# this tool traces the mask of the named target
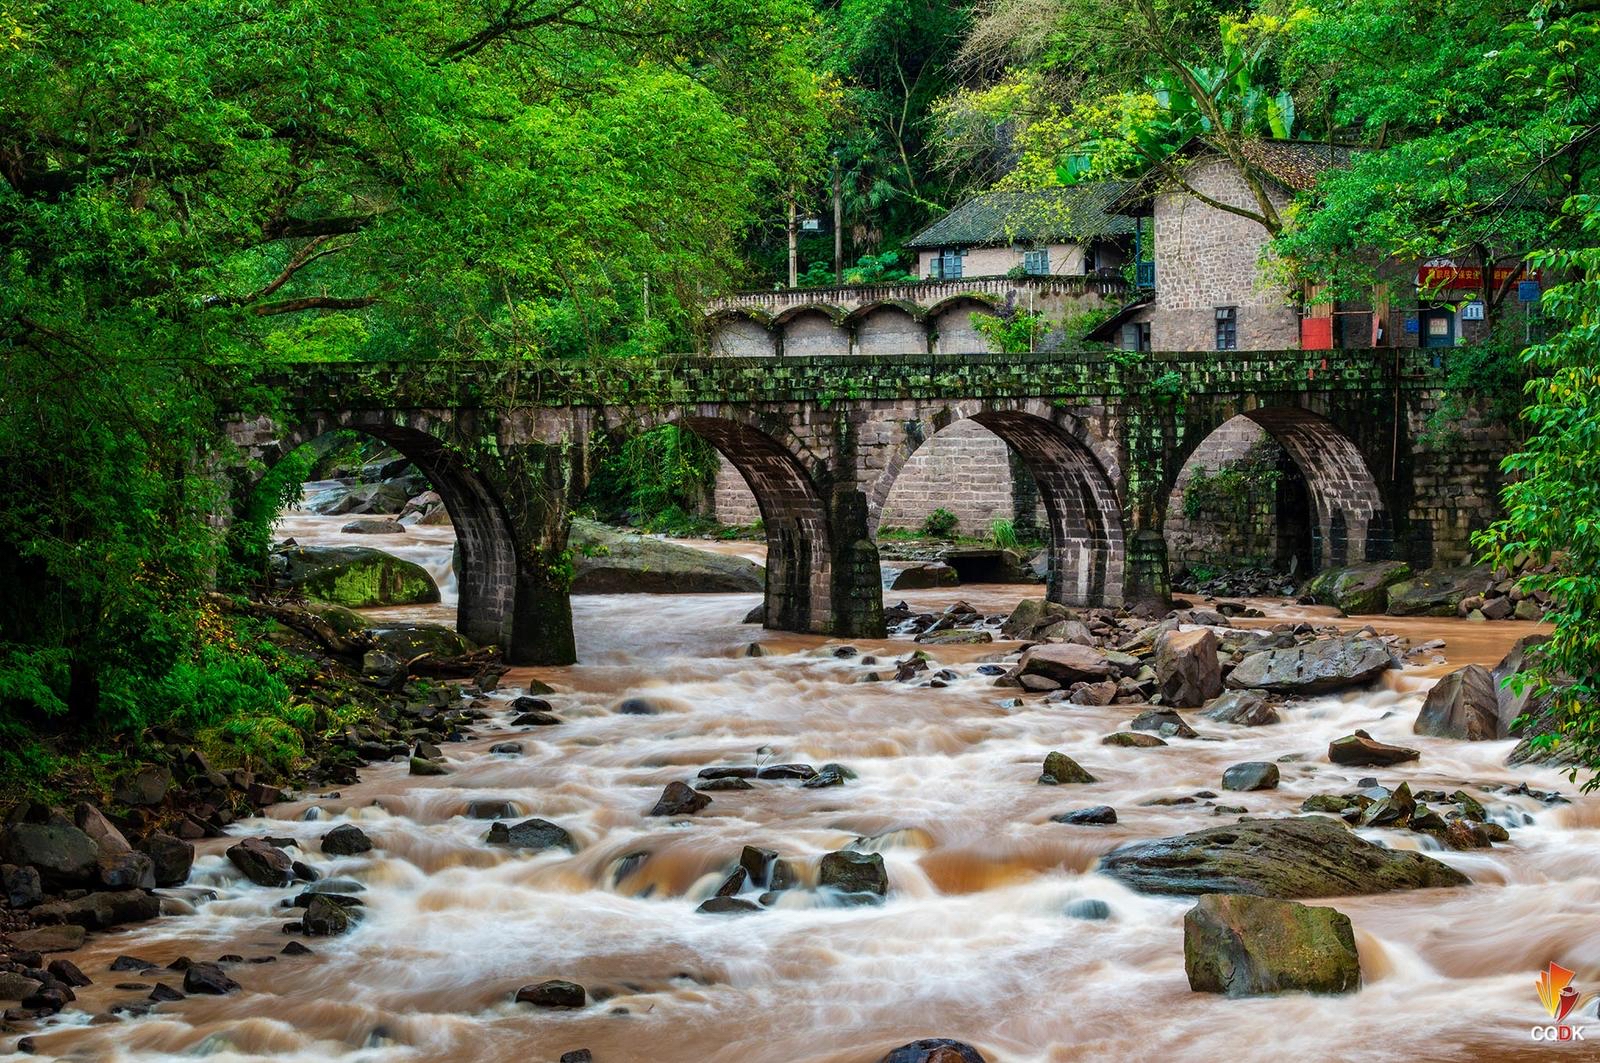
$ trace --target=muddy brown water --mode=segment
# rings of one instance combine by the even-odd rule
[[[221,854],[231,839],[204,843],[190,884],[217,893],[186,913],[98,938],[73,958],[97,982],[36,1038],[42,1058],[113,1060],[485,1060],[539,1063],[588,1047],[598,1062],[871,1063],[890,1047],[928,1035],[966,1039],[997,1063],[1082,1060],[1396,1060],[1595,1059],[1600,1052],[1592,998],[1579,1007],[1595,1044],[1537,1045],[1528,1031],[1549,1021],[1534,991],[1535,974],[1553,959],[1573,969],[1584,993],[1600,988],[1600,804],[1552,770],[1505,768],[1511,742],[1453,743],[1410,733],[1424,690],[1447,666],[1426,660],[1371,690],[1296,703],[1277,727],[1237,728],[1185,713],[1205,738],[1148,750],[1102,746],[1137,710],[1028,702],[1020,709],[975,668],[1009,644],[933,649],[961,677],[945,689],[857,681],[874,667],[830,653],[841,640],[767,632],[739,623],[757,596],[582,596],[573,601],[581,665],[512,671],[505,684],[513,693],[535,675],[552,685],[563,726],[512,732],[503,713],[473,741],[444,747],[452,775],[412,779],[402,763],[368,767],[357,785],[279,805],[235,831],[296,837],[319,872],[363,883],[367,918],[348,936],[310,941],[316,955],[229,968],[245,989],[227,998],[192,997],[135,1019],[90,1018],[145,995],[111,987],[154,978],[106,971],[119,953],[152,959],[277,956],[292,889],[262,889],[242,880]],[[1256,814],[1289,814],[1310,794],[1348,791],[1364,776],[1420,788],[1474,788],[1513,839],[1486,852],[1430,854],[1470,875],[1472,887],[1317,901],[1347,912],[1356,927],[1365,985],[1352,996],[1228,999],[1190,992],[1183,970],[1182,916],[1192,900],[1136,895],[1093,869],[1114,845],[1219,824],[1210,802],[1161,807],[1147,802],[1217,789],[1228,764],[1287,756],[1280,790],[1221,797]],[[735,919],[696,914],[749,843],[779,850],[813,881],[819,856],[864,837],[886,859],[892,896],[881,908],[836,908],[811,891],[791,891],[770,911]],[[679,822],[645,816],[664,785],[713,764],[842,761],[860,776],[843,787],[808,791],[789,783],[715,794],[706,811]],[[566,826],[581,850],[520,855],[485,845],[485,822],[464,816],[469,800],[493,798]],[[1531,624],[1372,618],[1415,641],[1442,638],[1448,666],[1494,662]],[[285,529],[305,541],[370,542],[448,570],[448,528],[402,537],[339,537],[340,518],[295,517]],[[1327,742],[1356,728],[1422,750],[1420,761],[1389,770],[1329,765]],[[599,1002],[574,1012],[535,1011],[510,999],[520,985],[556,977],[582,982]],[[974,586],[890,595],[932,609],[960,596],[985,612],[1004,612],[1037,587]],[[1036,786],[1044,753],[1066,751],[1101,780],[1085,787]],[[360,857],[325,857],[315,840],[343,822],[357,823],[378,846]],[[1051,814],[1098,803],[1118,809],[1115,827],[1051,823]],[[1553,808],[1487,788],[1522,781],[1575,798]],[[618,716],[613,706],[631,694],[659,699],[658,716]],[[378,615],[448,621],[454,608],[448,603]],[[1332,619],[1328,611],[1262,601],[1272,616]],[[1106,903],[1108,920],[1070,918],[1067,908],[1086,898]],[[883,660],[912,648],[894,639],[851,643]],[[1430,847],[1419,835],[1362,831],[1394,847]],[[493,742],[522,741],[522,757],[488,754]],[[749,543],[716,548],[760,557]],[[758,640],[772,656],[742,656]]]

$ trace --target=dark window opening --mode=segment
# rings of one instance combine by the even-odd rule
[[[1217,307],[1215,313],[1215,342],[1217,351],[1237,350],[1237,313],[1235,307]]]

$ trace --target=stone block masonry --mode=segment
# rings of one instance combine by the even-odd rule
[[[1470,426],[1459,446],[1419,445],[1418,428],[1439,400],[1442,375],[1426,352],[1412,350],[1156,352],[1136,360],[1076,350],[1014,355],[984,354],[787,357],[677,357],[559,362],[506,359],[239,365],[219,397],[233,444],[252,464],[238,466],[242,487],[296,445],[331,429],[355,429],[388,442],[430,476],[462,534],[461,628],[469,637],[502,645],[512,663],[561,663],[572,659],[566,517],[588,483],[588,441],[596,431],[637,431],[672,422],[703,436],[735,466],[760,500],[769,554],[765,621],[770,627],[854,637],[883,633],[875,532],[896,487],[920,450],[956,425],[979,425],[1005,443],[1035,486],[1049,564],[1048,597],[1064,604],[1110,604],[1164,597],[1168,557],[1162,534],[1168,504],[1185,463],[1217,428],[1243,414],[1282,445],[1307,481],[1315,566],[1392,555],[1423,565],[1453,560],[1470,550],[1470,533],[1494,517],[1499,459],[1511,440],[1500,427]],[[1006,467],[1000,449],[984,441],[994,454],[992,486]],[[262,417],[262,394],[276,396],[270,416]],[[984,439],[968,426],[947,438]],[[940,465],[937,445],[921,464]]]

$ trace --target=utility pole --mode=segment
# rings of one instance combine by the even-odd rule
[[[798,230],[797,207],[795,197],[791,194],[789,201],[787,230],[788,240],[788,284],[791,289],[797,287],[798,277]]]
[[[833,179],[834,262],[836,284],[842,285],[843,246],[842,229],[842,177],[838,155],[835,153]]]

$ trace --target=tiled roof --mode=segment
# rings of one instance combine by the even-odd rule
[[[999,246],[1018,242],[1049,243],[1082,241],[1095,237],[1133,232],[1132,220],[1108,212],[1110,205],[1129,187],[1126,182],[1100,181],[1033,191],[993,191],[971,198],[905,243],[908,248]]]
[[[1302,191],[1312,187],[1321,173],[1329,169],[1348,166],[1354,152],[1350,147],[1305,141],[1251,140],[1243,143],[1241,151],[1250,164],[1291,191]]]

